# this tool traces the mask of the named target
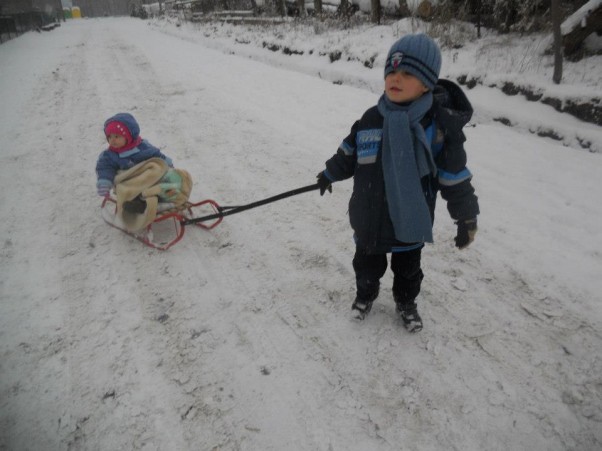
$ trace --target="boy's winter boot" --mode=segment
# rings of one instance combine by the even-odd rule
[[[363,320],[370,311],[372,307],[373,302],[378,296],[378,290],[366,300],[357,296],[352,306],[352,318],[359,320]]]
[[[356,298],[352,306],[352,318],[359,320],[363,320],[370,311],[372,307],[373,302],[361,300],[360,298]]]
[[[411,302],[409,303],[396,303],[396,310],[399,314],[406,328],[410,332],[417,332],[423,329],[423,325],[422,320],[417,310],[417,306],[415,302]]]

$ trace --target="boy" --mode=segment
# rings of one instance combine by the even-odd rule
[[[477,230],[478,201],[471,183],[472,174],[467,170],[462,127],[471,119],[472,107],[461,89],[451,81],[438,80],[441,64],[441,55],[437,44],[425,34],[406,35],[394,43],[389,51],[385,66],[385,91],[377,105],[366,111],[360,120],[356,122],[334,156],[326,162],[326,169],[317,175],[321,195],[332,190],[331,183],[354,176],[354,185],[349,207],[350,221],[356,244],[353,266],[356,277],[356,297],[352,307],[353,317],[364,320],[379,292],[380,280],[387,268],[387,254],[391,253],[391,268],[394,274],[393,293],[396,309],[408,331],[416,332],[424,327],[415,302],[422,283],[421,252],[425,242],[433,242],[432,229],[437,191],[447,202],[448,211],[457,224],[456,246],[462,250],[472,242]]]

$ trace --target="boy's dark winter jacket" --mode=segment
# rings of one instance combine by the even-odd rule
[[[381,143],[383,123],[383,117],[374,106],[365,112],[361,119],[354,124],[349,135],[344,139],[335,155],[327,161],[325,174],[332,182],[354,177],[354,187],[349,206],[350,223],[354,231],[357,247],[369,253],[383,253],[414,248],[423,243],[402,243],[396,240],[393,226],[389,214],[382,167]],[[448,211],[454,220],[474,219],[479,213],[478,201],[471,183],[472,174],[466,169],[465,137],[462,129],[472,116],[472,106],[459,86],[449,80],[440,80],[433,92],[433,106],[421,122],[431,143],[432,152],[438,168],[437,178],[429,175],[422,178],[423,191],[433,218],[438,190],[447,202]]]

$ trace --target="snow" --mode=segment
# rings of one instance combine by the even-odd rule
[[[349,319],[355,284],[351,262],[354,248],[346,213],[352,182],[335,183],[333,194],[308,193],[228,217],[212,232],[189,227],[182,241],[167,252],[155,251],[108,226],[101,220],[93,166],[104,145],[102,122],[117,111],[131,111],[141,123],[142,135],[194,176],[193,199],[212,198],[225,205],[244,204],[311,183],[356,119],[377,100],[385,53],[405,23],[356,30],[347,55],[376,55],[373,69],[364,68],[361,58],[330,63],[326,55],[289,56],[263,49],[260,37],[242,27],[192,26],[124,18],[69,21],[48,34],[29,33],[0,45],[0,135],[4,144],[0,159],[0,172],[6,192],[0,205],[2,244],[0,291],[0,449],[281,450],[506,450],[510,449],[593,450],[602,446],[602,297],[602,208],[598,184],[602,143],[600,129],[518,96],[506,97],[486,85],[466,91],[477,112],[466,130],[468,157],[482,211],[476,241],[464,252],[453,248],[454,225],[440,200],[435,227],[435,242],[423,252],[425,278],[418,304],[426,326],[419,334],[407,334],[394,314],[390,272],[383,279],[381,294],[369,317],[360,324]],[[565,89],[566,96],[599,95],[600,58],[566,64],[564,86],[552,86],[543,55],[538,63],[507,66],[508,78],[521,73],[546,90]],[[451,76],[467,69],[480,77],[497,76],[486,67],[500,65],[496,52],[485,51],[493,36],[444,53],[444,75]],[[298,29],[293,44],[327,48],[344,34]],[[566,135],[562,142],[540,137],[528,131],[544,126]],[[524,59],[524,47],[514,42],[504,56],[508,65]],[[579,146],[577,136],[592,140],[590,153]],[[492,119],[504,116],[516,125],[510,128]]]
[[[569,33],[573,30],[579,25],[583,27],[586,27],[586,22],[590,14],[597,9],[602,5],[602,0],[589,0],[582,6],[564,21],[561,25],[561,34],[565,35]]]

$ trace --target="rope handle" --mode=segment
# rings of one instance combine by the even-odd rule
[[[181,225],[184,226],[215,219],[235,214],[273,202],[289,197],[290,197],[314,190],[319,189],[318,183],[306,186],[285,192],[279,194],[268,198],[240,206],[228,207],[217,207],[220,212],[200,217],[192,218],[181,221]]]

